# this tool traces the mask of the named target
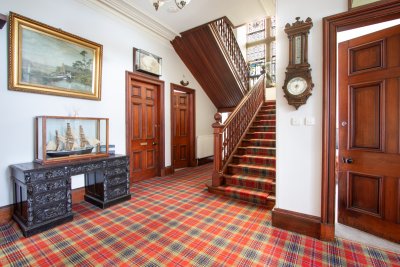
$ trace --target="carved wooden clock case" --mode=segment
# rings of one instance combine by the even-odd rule
[[[307,99],[311,96],[311,91],[314,86],[312,81],[310,64],[308,62],[308,35],[310,30],[313,25],[311,18],[308,18],[304,21],[300,21],[300,17],[296,17],[296,22],[291,24],[287,23],[285,27],[285,32],[287,33],[289,40],[289,64],[286,70],[285,82],[283,88],[285,96],[289,104],[294,106],[297,110],[302,105],[306,103]]]

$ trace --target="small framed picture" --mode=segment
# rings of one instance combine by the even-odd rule
[[[349,11],[350,10],[354,8],[357,8],[365,5],[378,2],[383,1],[385,0],[348,0],[349,7]]]
[[[143,50],[135,48],[133,48],[134,66],[135,70],[150,74],[158,77],[162,75],[162,58]]]

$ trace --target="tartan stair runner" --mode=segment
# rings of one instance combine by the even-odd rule
[[[276,107],[275,101],[269,101],[264,103],[241,143],[227,169],[223,176],[223,185],[209,190],[223,195],[233,198],[265,206],[271,209],[275,206],[276,151],[276,117],[275,113]]]

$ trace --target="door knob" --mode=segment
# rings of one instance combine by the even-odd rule
[[[157,143],[155,142],[153,142],[152,145],[157,145]]]
[[[353,163],[353,159],[351,157],[347,158],[343,157],[342,159],[343,163],[348,164],[352,164]]]

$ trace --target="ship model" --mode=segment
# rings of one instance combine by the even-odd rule
[[[70,123],[67,123],[67,127],[66,131],[65,136],[60,135],[57,129],[55,132],[55,141],[49,141],[46,147],[46,152],[47,156],[52,157],[62,157],[74,155],[88,154],[91,153],[95,145],[99,144],[99,140],[95,139],[89,141],[85,135],[82,125],[79,126],[79,144],[74,136]]]

